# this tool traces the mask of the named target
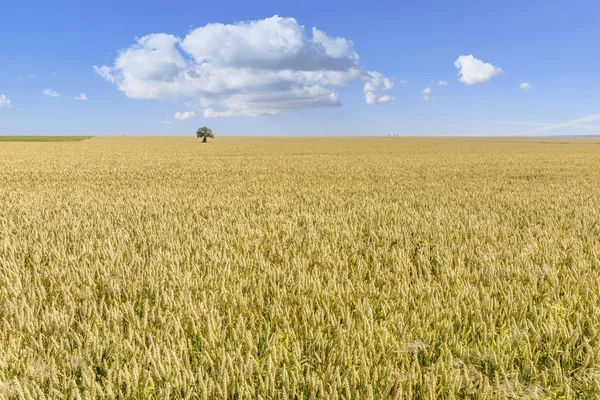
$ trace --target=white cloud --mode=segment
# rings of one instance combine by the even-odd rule
[[[444,80],[440,80],[439,82],[438,80],[438,85],[443,86],[449,85],[448,84],[448,82]]]
[[[176,112],[174,118],[180,120],[186,120],[191,119],[196,117],[198,115],[193,111],[186,111],[184,112]]]
[[[409,81],[404,79],[397,82],[401,84],[403,85],[408,84]]]
[[[424,95],[423,98],[424,101],[431,101],[435,100],[435,98],[428,95]]]
[[[221,112],[213,110],[212,108],[205,108],[203,112],[204,117],[207,118],[229,117],[235,116],[241,114],[238,114],[234,111],[230,110]]]
[[[95,66],[93,66],[94,71],[101,77],[107,81],[111,83],[115,83],[115,78],[112,74],[112,70],[110,67],[104,66],[99,67]]]
[[[60,97],[60,95],[55,91],[49,88],[43,91],[43,94],[50,97]]]
[[[394,96],[375,94],[376,91],[381,92],[391,89],[394,85],[390,79],[378,72],[368,70],[362,78],[365,83],[363,89],[365,96],[366,104],[373,104],[389,102],[394,100]]]
[[[79,94],[79,95],[74,97],[74,100],[82,101],[86,101],[88,100],[87,96],[83,93]]]
[[[163,119],[162,124],[171,124],[172,122],[168,120],[164,120]]]
[[[503,71],[499,68],[489,63],[486,63],[470,55],[466,56],[461,56],[455,61],[454,65],[458,69],[461,76],[458,80],[468,85],[481,83],[489,80],[496,76],[500,75]]]
[[[386,95],[377,95],[371,92],[366,92],[365,95],[365,99],[368,105],[369,104],[373,104],[389,102],[394,100],[394,97]]]
[[[363,77],[364,82],[365,80],[364,89],[364,93],[368,92],[381,91],[390,89],[394,86],[392,81],[388,78],[378,72],[372,71],[367,71]]]
[[[532,89],[532,85],[531,84],[527,82],[524,82],[519,85],[520,89],[525,90],[530,90]]]
[[[11,108],[12,106],[11,100],[9,99],[4,95],[0,95],[0,108],[7,107],[7,108]]]
[[[425,88],[423,91],[424,94],[430,94],[432,91],[432,89],[428,87],[429,88]]]
[[[330,36],[316,28],[308,31],[294,19],[275,16],[266,19],[232,24],[209,24],[193,30],[184,39],[164,33],[152,34],[139,38],[134,45],[120,51],[112,67],[94,66],[95,72],[109,82],[115,83],[127,97],[146,99],[192,99],[196,107],[207,109],[206,115],[217,116],[275,114],[307,108],[338,106],[340,102],[335,89],[347,86],[357,80],[364,80],[365,93],[391,89],[393,85],[391,80],[376,72],[368,72],[364,70],[350,40]],[[388,102],[390,96],[378,96]],[[215,106],[225,111],[213,111]]]

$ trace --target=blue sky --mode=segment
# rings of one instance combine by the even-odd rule
[[[462,1],[402,1],[338,2],[225,1],[215,2],[181,1],[35,1],[3,2],[0,22],[0,134],[180,135],[193,134],[198,126],[209,125],[217,135],[516,135],[600,134],[600,27],[600,1]],[[461,55],[463,60],[462,75],[455,64]],[[74,100],[83,92],[88,100]],[[522,82],[531,85],[529,89],[520,89]]]

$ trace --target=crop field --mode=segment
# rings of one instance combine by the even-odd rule
[[[0,142],[77,142],[89,139],[92,136],[0,136]]]
[[[599,399],[600,395],[600,139],[372,138],[222,138],[203,144],[195,138],[97,137],[77,143],[0,143],[0,398],[66,398],[417,399]]]

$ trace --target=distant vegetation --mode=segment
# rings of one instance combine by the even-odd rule
[[[93,136],[0,136],[0,142],[78,142],[86,140],[91,138]]]
[[[539,139],[442,139],[397,138],[392,141],[364,138],[219,138],[219,146],[195,146],[196,137],[179,138],[104,138],[82,146],[50,146],[43,144],[0,146],[0,398],[215,399],[598,399],[600,391],[600,148],[589,138],[566,145],[538,143]]]

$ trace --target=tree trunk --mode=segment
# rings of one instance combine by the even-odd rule
[[[203,141],[201,142],[206,143],[207,141],[207,136],[204,136],[203,139]]]

